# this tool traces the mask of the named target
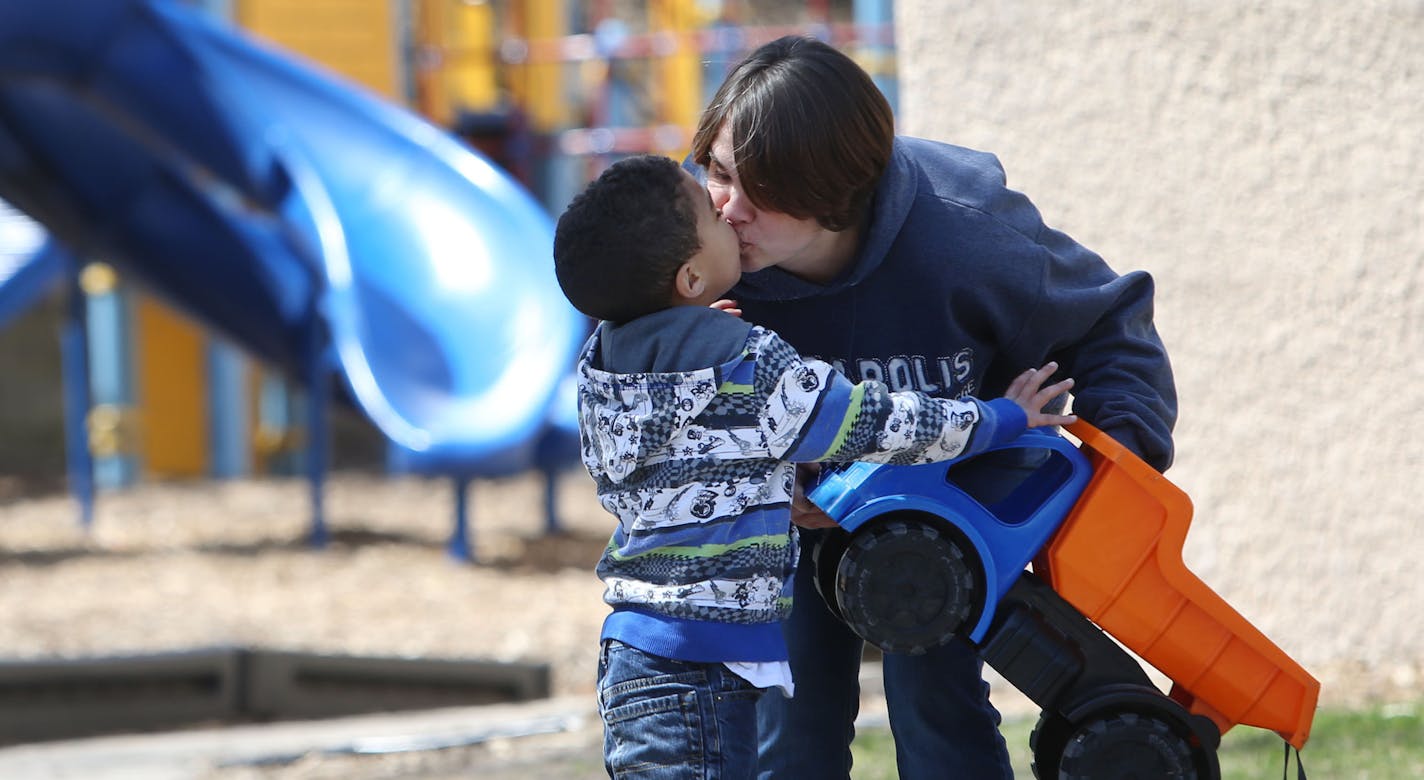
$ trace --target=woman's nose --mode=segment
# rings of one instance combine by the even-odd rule
[[[723,218],[732,223],[742,223],[750,221],[755,212],[739,190],[730,187],[720,192],[720,202],[714,196],[713,204],[721,211]]]

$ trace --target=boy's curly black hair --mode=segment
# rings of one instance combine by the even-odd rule
[[[696,213],[686,191],[681,167],[668,157],[641,155],[615,162],[575,197],[558,220],[554,243],[555,270],[561,289],[576,309],[590,317],[620,323],[666,308],[672,301],[674,276],[678,269],[700,249]]]

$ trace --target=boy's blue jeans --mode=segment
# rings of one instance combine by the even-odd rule
[[[797,694],[792,698],[766,696],[758,706],[761,743],[759,769],[762,780],[833,780],[850,776],[853,723],[859,707],[858,677],[863,641],[829,611],[814,585],[810,546],[821,531],[801,530],[802,552],[795,577],[793,610],[785,628]],[[901,780],[960,778],[987,780],[1014,777],[1006,746],[998,730],[999,714],[988,702],[988,687],[982,678],[982,662],[968,643],[952,642],[919,656],[886,654],[883,661],[885,691]]]
[[[598,669],[598,706],[604,726],[604,762],[611,778],[646,780],[749,780],[755,777],[757,765],[757,727],[756,704],[763,692],[719,663],[679,661],[649,654],[612,639],[603,643]]]

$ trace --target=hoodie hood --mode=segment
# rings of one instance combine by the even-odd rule
[[[667,373],[691,371],[720,365],[740,355],[751,328],[750,323],[721,311],[699,306],[675,306],[617,325],[606,322],[599,326],[599,349],[592,364],[595,368],[616,373]]]
[[[914,174],[914,166],[902,138],[896,137],[893,142],[892,153],[886,172],[882,175],[872,198],[868,232],[861,239],[854,263],[839,278],[823,285],[801,279],[775,266],[743,276],[732,292],[732,297],[761,301],[786,301],[821,295],[855,286],[877,269],[889,253],[914,203],[919,177]]]
[[[584,463],[593,475],[601,474],[614,483],[620,483],[638,468],[651,463],[653,453],[665,448],[673,435],[681,429],[680,419],[701,413],[714,396],[717,385],[715,369],[672,374],[614,374],[591,368],[584,361],[580,367],[580,408]],[[670,399],[688,399],[686,410]]]
[[[635,469],[662,460],[672,438],[682,432],[688,421],[702,413],[715,396],[724,376],[742,360],[751,326],[733,316],[703,307],[677,307],[618,326],[602,322],[585,346],[578,367],[583,461],[593,475],[602,474],[615,483],[623,482]],[[689,354],[700,358],[689,362]]]

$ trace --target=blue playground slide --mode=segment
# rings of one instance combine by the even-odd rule
[[[47,236],[44,230],[32,220],[0,201],[0,328],[4,327],[33,303],[59,284],[65,271],[63,253]]]
[[[552,273],[552,221],[531,195],[481,156],[417,117],[173,0],[49,0],[0,3],[0,196],[42,224],[53,238],[78,257],[103,259],[262,359],[309,383],[317,399],[328,395],[327,377],[336,376],[355,405],[399,448],[407,469],[461,479],[528,469],[554,438],[570,436],[572,399],[557,392],[568,376],[587,323],[563,299]]]

